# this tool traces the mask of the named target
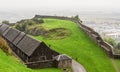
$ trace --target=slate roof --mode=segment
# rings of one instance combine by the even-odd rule
[[[71,60],[71,57],[68,56],[64,54],[60,54],[62,55],[58,55],[53,58],[58,61],[67,60]]]
[[[20,33],[21,32],[15,29],[11,28],[10,28],[8,32],[6,33],[4,37],[11,42],[13,42]]]
[[[12,28],[9,26],[5,24],[2,24],[0,27],[0,34],[3,35],[4,38],[11,42],[17,47],[24,53],[29,56],[31,56],[32,53],[37,49],[41,42],[38,41],[28,36],[24,33]]]
[[[37,49],[40,44],[40,42],[28,36],[24,36],[24,38],[18,43],[17,47],[26,54],[26,55],[31,56],[33,52]]]
[[[1,27],[0,25],[0,30],[1,36],[2,34],[4,38],[12,43],[19,49],[28,56],[31,56],[36,49],[41,45],[39,44],[41,44],[43,43],[39,41],[30,37],[31,36],[28,36],[24,33],[10,27],[10,26],[4,24],[3,23]]]
[[[4,36],[5,38],[5,36],[11,28],[9,27],[3,32],[2,36]]]
[[[9,26],[5,24],[2,24],[1,28],[0,26],[0,34],[1,36],[8,27],[9,29]]]
[[[14,45],[17,45],[22,39],[26,34],[23,32],[21,32],[16,38],[13,42]]]
[[[0,24],[0,28],[2,25],[3,24]]]

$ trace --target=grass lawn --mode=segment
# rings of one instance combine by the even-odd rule
[[[24,65],[16,58],[12,56],[6,55],[0,48],[0,72],[63,72],[59,69],[53,68],[41,69],[33,70],[25,67],[25,65]]]
[[[115,59],[116,64],[120,72],[120,59]]]
[[[78,58],[77,59],[77,61],[80,63],[86,68],[87,72],[115,72],[115,70],[110,59],[105,52],[92,41],[85,32],[84,32],[77,26],[78,25],[70,21],[65,20],[49,19],[44,19],[45,21],[45,23],[41,25],[44,25],[42,26],[49,30],[55,28],[65,28],[70,30],[71,34],[72,35],[68,35],[70,36],[63,38],[65,39],[51,39],[40,36],[36,36],[33,38],[39,39],[37,40],[43,41],[47,44],[51,46],[51,48],[61,53],[66,54],[70,56],[74,59]]]

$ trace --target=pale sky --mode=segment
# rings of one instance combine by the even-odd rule
[[[5,20],[9,20],[13,22],[20,20],[24,18],[30,18],[36,14],[43,14],[43,15],[45,14],[54,15],[69,16],[78,14],[83,13],[81,14],[88,13],[92,13],[92,14],[105,12],[109,14],[116,12],[114,13],[120,13],[120,0],[0,0],[0,21]]]
[[[120,8],[120,0],[0,0],[0,9],[9,8],[36,8],[47,7],[51,7],[56,8],[54,7],[58,8],[56,7],[62,8],[63,7],[68,8],[66,7],[70,8],[72,7],[75,8],[73,7],[80,8],[114,8],[112,9],[116,8],[116,9]]]

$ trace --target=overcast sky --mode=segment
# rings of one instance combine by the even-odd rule
[[[0,21],[5,20],[9,20],[13,22],[16,21],[20,20],[24,18],[30,18],[36,14],[43,14],[54,15],[69,16],[78,14],[82,13],[80,14],[88,13],[93,14],[97,13],[99,14],[103,12],[110,13],[120,13],[120,0],[0,0]]]
[[[120,7],[120,0],[0,0],[0,9],[6,9],[10,8],[14,9],[19,8],[39,8],[43,7],[54,8],[88,8],[90,9],[95,8],[99,9],[100,8],[106,8],[115,9],[119,9]]]

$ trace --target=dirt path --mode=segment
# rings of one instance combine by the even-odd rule
[[[72,60],[72,67],[74,72],[86,72],[85,68],[80,64],[76,61],[74,60]]]
[[[115,59],[111,59],[113,65],[116,71],[116,72],[120,72],[120,68],[119,70],[118,66],[114,60]]]

